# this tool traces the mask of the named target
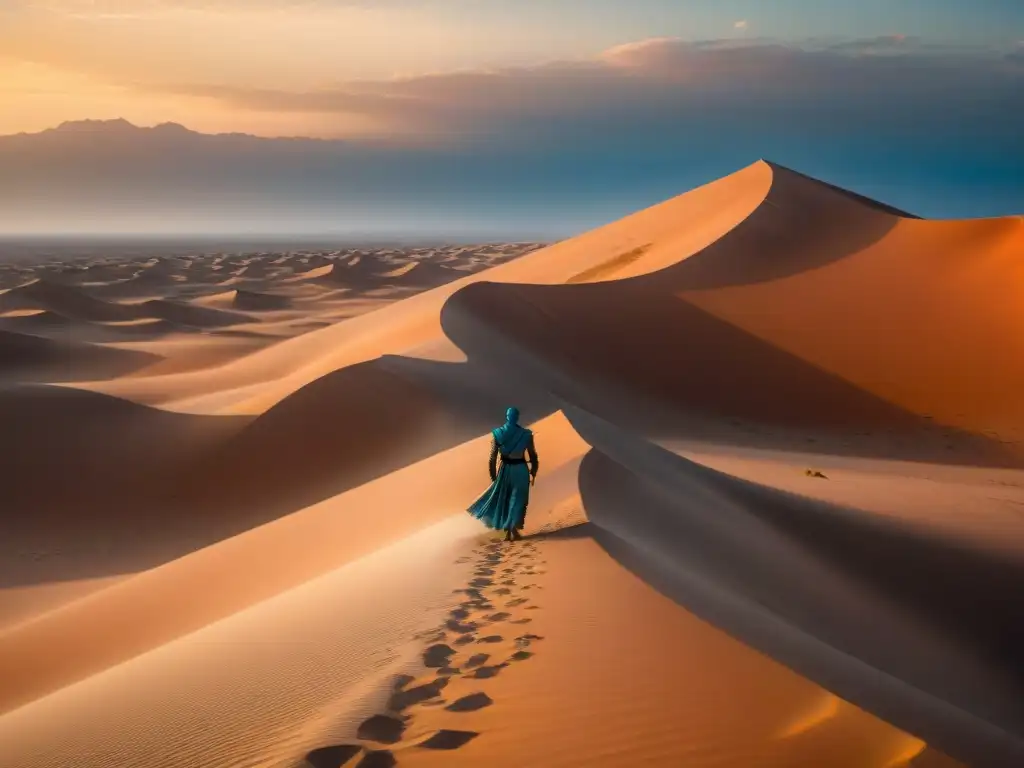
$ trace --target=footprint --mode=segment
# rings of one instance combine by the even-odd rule
[[[455,619],[449,619],[445,624],[446,628],[458,634],[463,634],[475,631],[478,627],[474,622],[462,623]]]
[[[472,643],[476,640],[475,636],[471,633],[467,633],[462,635],[453,641],[455,645],[460,646]]]
[[[533,634],[525,634],[515,638],[516,645],[527,646],[537,641],[545,639],[541,636]]]
[[[516,583],[515,579],[509,579],[504,581],[500,582],[503,586],[514,586],[517,584]]]
[[[455,561],[455,564],[461,564],[469,562],[473,559],[469,557],[461,557]]]
[[[534,605],[528,605],[530,606],[526,606],[524,610],[538,610],[540,606]]]
[[[305,762],[312,768],[340,768],[363,750],[359,745],[336,745],[315,749],[305,755]]]
[[[504,587],[494,590],[494,594],[500,596],[505,596],[511,594],[511,589]]]
[[[533,620],[527,617],[519,619],[513,620],[509,623],[520,625],[529,623]]]
[[[462,608],[458,608],[450,610],[450,616],[457,620],[461,620],[467,618],[470,614],[469,610]]]
[[[488,679],[497,676],[506,665],[505,663],[496,665],[478,667],[470,676],[471,677],[479,679]]]
[[[446,666],[436,670],[436,674],[446,676],[450,676],[454,675],[461,674],[461,670],[457,668],[453,667]]]
[[[397,760],[389,750],[373,750],[366,753],[355,768],[393,768],[398,764]]]
[[[444,640],[444,632],[443,628],[434,628],[415,634],[412,639],[421,640],[431,643],[440,642]]]
[[[474,572],[476,576],[483,577],[493,576],[495,572],[493,569],[487,568],[479,568]]]
[[[447,666],[450,658],[455,653],[454,649],[444,644],[439,644],[428,647],[423,655],[423,662],[426,667],[437,668]]]
[[[477,732],[467,731],[458,731],[445,729],[438,731],[426,740],[420,743],[418,746],[429,749],[442,750],[453,750],[461,747],[468,743],[479,735]]]
[[[485,693],[479,692],[464,696],[448,705],[445,709],[454,712],[470,712],[479,710],[494,704],[493,700]]]
[[[360,740],[371,741],[388,744],[393,744],[400,741],[405,728],[405,723],[399,719],[386,715],[377,714],[363,721],[358,727],[357,736]]]
[[[525,603],[528,602],[528,598],[517,598],[505,603],[506,607],[516,607]]]
[[[510,658],[511,661],[520,661],[528,659],[532,657],[533,653],[525,650],[521,650],[514,653]]]
[[[477,643],[497,643],[502,641],[503,637],[499,635],[490,635],[477,640]]]
[[[471,587],[482,588],[486,587],[491,586],[493,582],[492,579],[484,577],[472,579],[469,583]]]
[[[399,691],[406,687],[409,683],[413,682],[416,678],[410,675],[404,674],[399,674],[394,677],[392,681],[392,691]]]
[[[449,681],[449,677],[439,677],[433,681],[407,689],[396,691],[392,694],[387,703],[387,709],[394,712],[400,712],[412,706],[440,696],[441,692],[447,685]]]
[[[504,621],[510,618],[511,614],[507,612],[500,612],[492,614],[486,615],[484,618],[489,621],[494,622],[499,622]]]
[[[484,653],[474,655],[463,665],[468,669],[479,667],[486,663],[491,655]]]

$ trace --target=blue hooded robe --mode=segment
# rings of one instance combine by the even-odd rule
[[[521,528],[529,500],[531,470],[526,463],[507,463],[503,460],[490,487],[468,508],[468,512],[489,528],[499,530],[509,530],[514,527]],[[517,408],[511,407],[506,410],[506,423],[491,432],[496,449],[501,457],[521,461],[529,448],[531,453],[532,471],[536,472],[536,456],[532,449],[532,431],[518,424],[519,412]]]

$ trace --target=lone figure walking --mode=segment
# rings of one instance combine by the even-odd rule
[[[506,412],[506,423],[492,431],[492,443],[488,463],[491,485],[468,509],[469,513],[492,529],[505,531],[505,541],[520,540],[531,488],[539,467],[532,431],[519,425],[519,410],[510,406]],[[529,470],[524,455],[529,456]],[[500,456],[500,468],[496,463]]]

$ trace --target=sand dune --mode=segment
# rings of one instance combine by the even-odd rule
[[[21,438],[16,458],[0,471],[6,494],[0,632],[0,737],[18,767],[66,766],[88,754],[95,766],[465,765],[1010,767],[1024,764],[1024,687],[1018,607],[1024,600],[1024,400],[1024,341],[1016,311],[1024,291],[1022,218],[945,222],[924,220],[765,162],[559,244],[233,254],[134,261],[132,280],[153,286],[130,302],[88,265],[0,293],[1,324],[37,314],[105,328],[156,318],[181,328],[170,336],[75,349],[75,354],[146,352],[159,360],[104,382],[90,372],[70,387],[18,386],[0,391],[0,412]],[[535,428],[542,464],[522,545],[494,544],[461,510],[485,485],[486,431],[514,401]],[[10,360],[50,360],[52,340],[9,335]]]
[[[167,320],[181,324],[199,327],[210,327],[236,325],[251,320],[248,316],[238,313],[204,307],[194,306],[162,299],[151,299],[135,305],[140,316]]]
[[[231,290],[194,299],[192,303],[202,306],[220,308],[231,308],[243,311],[267,311],[291,308],[292,302],[290,296],[279,294],[272,294],[241,290]]]
[[[243,311],[261,311],[285,309],[291,307],[291,300],[286,296],[274,294],[236,290],[232,302],[234,307]]]
[[[6,329],[29,332],[35,330],[44,331],[48,329],[69,329],[76,324],[73,319],[48,310],[28,309],[30,310],[13,310],[0,314],[0,321]]]
[[[112,349],[89,344],[55,340],[0,330],[0,369],[8,380],[13,377],[22,380],[49,381],[68,381],[124,375],[154,362],[159,359],[154,355],[133,351]]]
[[[100,322],[132,320],[140,316],[133,308],[99,299],[79,289],[43,279],[39,279],[27,285],[7,291],[0,295],[0,306],[4,311],[18,309],[32,309],[49,310],[61,315],[78,320]]]

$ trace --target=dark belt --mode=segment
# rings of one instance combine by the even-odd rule
[[[525,458],[511,458],[501,454],[501,460],[502,464],[510,465],[523,464],[527,463]]]

